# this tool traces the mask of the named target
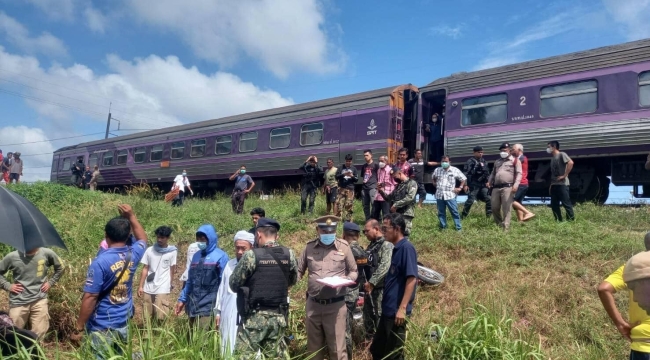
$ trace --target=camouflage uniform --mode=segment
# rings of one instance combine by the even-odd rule
[[[352,337],[354,320],[353,315],[356,308],[360,290],[365,282],[362,271],[358,263],[358,268],[359,274],[357,278],[357,286],[353,287],[349,286],[345,296],[345,300],[348,311],[348,314],[346,326],[346,348],[348,355],[348,360],[352,360],[353,346],[353,341]],[[358,254],[363,254],[365,257],[365,251],[356,240],[349,243],[349,245],[356,260]]]
[[[398,184],[391,194],[381,194],[384,199],[391,202],[392,207],[396,207],[396,212],[402,214],[406,223],[406,230],[404,235],[409,235],[412,227],[412,220],[415,215],[414,207],[415,208],[418,186],[416,181],[412,179],[409,179]]]
[[[369,294],[365,294],[365,298],[363,310],[363,314],[364,326],[367,338],[372,338],[377,327],[381,313],[381,307],[383,295],[384,279],[390,267],[394,245],[382,238],[370,243],[366,251],[369,253],[377,253],[376,263],[377,265],[368,281],[373,285],[373,291]]]
[[[265,357],[271,359],[285,358],[288,354],[286,352],[286,345],[284,342],[284,333],[287,326],[287,320],[284,315],[278,313],[273,311],[257,311],[253,310],[252,314],[242,321],[239,327],[235,348],[235,352],[239,358],[253,358],[259,349]],[[245,285],[249,277],[251,277],[255,271],[256,265],[256,259],[253,251],[247,251],[242,257],[233,272],[230,278],[230,286],[232,290],[236,292],[239,288]],[[290,250],[290,259],[289,286],[293,285],[297,282],[298,274],[297,262],[293,250]],[[278,242],[267,242],[263,247],[274,247],[279,246]]]
[[[336,216],[341,217],[346,221],[352,221],[354,200],[354,190],[347,189],[343,188],[339,188],[337,198],[337,212]]]

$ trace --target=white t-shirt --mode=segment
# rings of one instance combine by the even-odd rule
[[[190,244],[187,250],[187,255],[186,266],[185,270],[180,279],[180,281],[187,281],[188,279],[188,274],[192,259],[195,253],[199,251],[198,245],[197,245],[195,241],[194,243]]]
[[[181,192],[182,191],[185,191],[185,187],[188,186],[189,186],[189,179],[186,177],[181,176],[183,175],[177,175],[174,180],[175,186],[179,188]]]
[[[171,291],[171,267],[176,265],[177,257],[177,251],[161,254],[154,250],[154,247],[149,247],[141,260],[141,263],[149,266],[147,276],[155,271],[154,281],[149,282],[145,280],[145,284],[143,288],[144,292],[148,294],[169,294]]]

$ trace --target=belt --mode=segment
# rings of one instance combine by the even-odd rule
[[[312,297],[307,297],[311,300],[321,305],[327,305],[340,302],[345,300],[345,296],[341,296],[339,297],[328,299],[319,299]]]
[[[493,187],[497,189],[504,188],[508,188],[513,186],[513,183],[506,183],[502,184],[495,184]]]

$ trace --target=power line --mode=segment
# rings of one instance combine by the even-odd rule
[[[0,144],[0,146],[7,146],[20,145],[38,143],[62,140],[74,138],[84,137],[102,134],[105,132],[97,132],[99,133],[94,133],[75,136],[67,137],[52,139],[38,141],[8,144]]]

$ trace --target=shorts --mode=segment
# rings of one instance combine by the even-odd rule
[[[427,195],[427,193],[425,187],[423,183],[418,183],[417,194],[418,195],[422,198],[425,199]]]
[[[335,204],[336,202],[337,197],[338,193],[338,188],[336,187],[334,188],[330,188],[330,192],[328,195],[326,192],[326,203],[329,204]]]
[[[14,180],[19,181],[20,177],[20,174],[16,173],[10,173],[9,177],[10,181]]]
[[[521,204],[523,201],[527,192],[528,188],[528,186],[526,185],[520,185],[516,192],[513,200]]]

